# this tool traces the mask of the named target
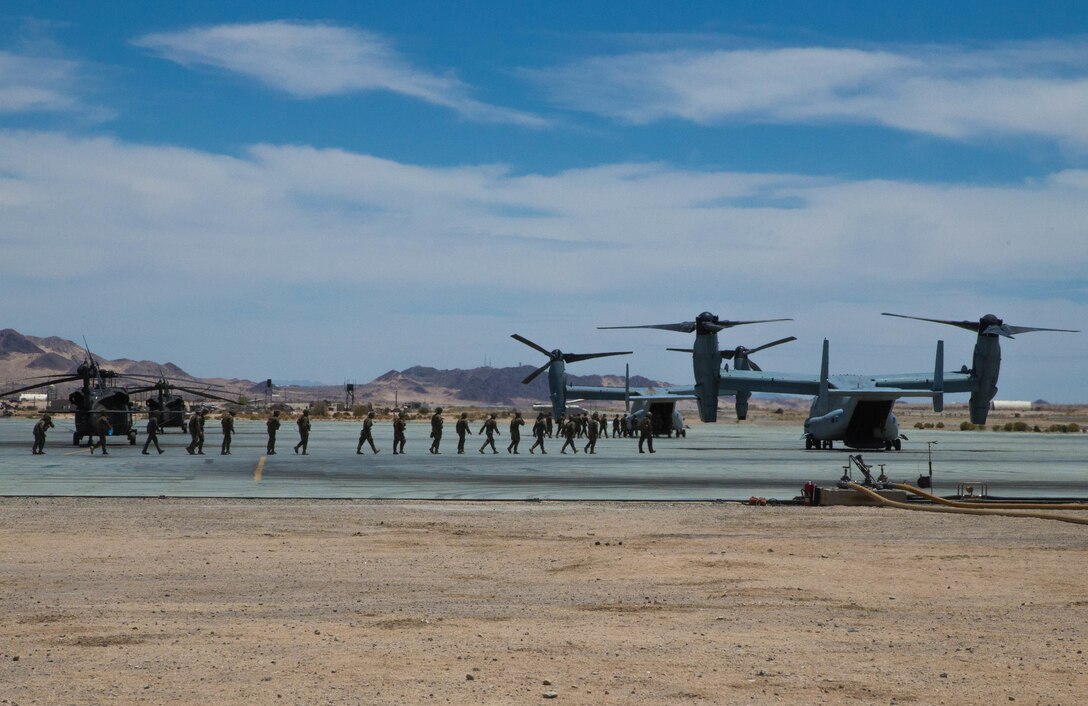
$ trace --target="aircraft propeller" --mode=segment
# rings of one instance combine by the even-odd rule
[[[707,312],[703,312],[697,316],[695,321],[691,321],[675,323],[645,325],[609,326],[596,327],[600,330],[611,329],[627,329],[644,328],[666,330],[687,333],[697,332],[702,334],[717,333],[725,329],[742,325],[783,321],[787,321],[792,319],[777,319],[740,321],[720,320],[717,315]]]
[[[749,369],[758,372],[762,372],[762,369],[753,361],[748,357],[752,354],[778,345],[797,340],[795,336],[790,336],[750,349],[744,346],[738,346],[731,350],[720,350],[721,359],[728,360],[738,360],[748,359]],[[692,353],[692,349],[670,348],[666,350],[679,352]]]
[[[918,320],[949,325],[976,332],[981,335],[996,336],[1001,336],[1014,339],[1014,334],[1041,331],[1072,332],[1080,332],[1075,330],[1018,326],[1014,326],[1006,324],[993,314],[987,314],[977,321],[959,321],[935,319],[902,315],[884,312],[882,315],[894,317]]]
[[[549,357],[548,362],[535,370],[521,382],[524,384],[528,384],[539,375],[547,370],[555,363],[561,360],[565,363],[570,363],[603,357],[631,354],[631,351],[581,354],[564,353],[558,349],[550,351],[526,338],[512,333],[511,337]]]

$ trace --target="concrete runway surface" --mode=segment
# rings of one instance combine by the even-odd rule
[[[805,480],[831,486],[842,474],[849,450],[804,451],[799,427],[736,424],[694,425],[685,439],[656,439],[657,454],[638,455],[636,439],[601,439],[595,455],[559,455],[562,439],[546,439],[547,456],[527,454],[533,439],[523,433],[520,456],[507,455],[505,427],[496,441],[500,454],[479,454],[480,436],[469,437],[466,455],[456,456],[456,435],[445,434],[440,457],[427,453],[429,424],[409,424],[406,456],[393,456],[390,423],[375,425],[379,456],[355,454],[359,422],[314,422],[308,457],[291,452],[298,436],[289,420],[280,431],[276,456],[264,457],[266,437],[263,421],[238,421],[232,456],[220,456],[218,421],[209,420],[205,456],[187,455],[188,436],[177,432],[161,435],[164,455],[141,456],[143,434],[134,448],[121,439],[114,441],[106,458],[71,445],[71,421],[61,419],[50,433],[45,456],[31,456],[33,419],[0,420],[0,496],[115,496],[325,498],[632,500],[690,500],[745,499],[752,495],[787,500],[798,496]],[[1052,434],[910,430],[902,452],[864,452],[875,473],[882,462],[890,480],[912,482],[927,471],[926,441],[938,441],[933,447],[934,487],[939,494],[954,494],[959,482],[986,482],[991,495],[1088,498],[1088,434]]]

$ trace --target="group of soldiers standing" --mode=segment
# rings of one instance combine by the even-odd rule
[[[566,454],[568,447],[577,455],[576,439],[586,438],[582,452],[595,455],[598,437],[608,438],[609,416],[593,412],[560,416],[554,427],[550,416],[540,411],[531,430],[534,440],[528,451],[532,454],[538,449],[545,455],[544,440],[552,437],[554,431],[565,440],[559,453]],[[191,440],[185,451],[191,455],[204,455],[204,427],[208,411],[201,409],[192,414],[186,426]],[[493,454],[498,454],[494,436],[501,435],[496,413],[490,413],[477,433],[485,437],[479,451],[482,455],[489,446]],[[407,411],[401,411],[393,415],[393,455],[405,454]],[[374,455],[380,452],[375,443],[373,433],[375,414],[372,410],[365,416],[355,453],[362,455],[364,445],[369,445]],[[643,453],[646,444],[649,453],[654,453],[652,416],[648,411],[637,423],[639,438],[639,453]],[[444,425],[443,410],[439,406],[432,415],[429,453],[439,455]],[[519,454],[522,426],[526,423],[520,412],[515,411],[509,423],[509,442],[506,453]],[[296,419],[300,441],[293,447],[296,454],[307,455],[311,421],[308,409]],[[236,413],[228,410],[220,419],[222,430],[221,455],[230,455]],[[44,454],[46,431],[54,426],[50,415],[45,414],[34,427],[33,455]],[[275,455],[277,433],[281,425],[280,411],[276,409],[266,422],[267,438],[266,455]],[[161,425],[153,413],[146,427],[146,440],[141,453],[147,456],[152,443],[159,454],[165,453],[157,441]],[[473,434],[467,412],[462,412],[454,427],[458,437],[457,454],[465,454],[466,437]],[[107,415],[100,415],[97,424],[99,441],[91,446],[91,454],[99,447],[106,456],[105,439],[111,428]],[[620,416],[616,415],[612,421],[612,436],[631,436],[633,431],[626,432]]]

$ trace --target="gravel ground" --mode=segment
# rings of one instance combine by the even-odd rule
[[[865,508],[750,507],[709,503],[514,503],[4,498],[0,508],[0,703],[497,703],[641,703],[1078,704],[1087,696],[1088,528],[1040,520],[954,516]]]

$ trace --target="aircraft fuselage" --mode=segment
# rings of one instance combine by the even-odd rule
[[[892,412],[895,400],[864,400],[851,397],[839,397],[833,409],[824,414],[818,414],[818,400],[813,401],[809,416],[804,425],[806,448],[830,448],[837,440],[849,447],[859,449],[883,449],[898,448],[900,444],[898,420]]]

